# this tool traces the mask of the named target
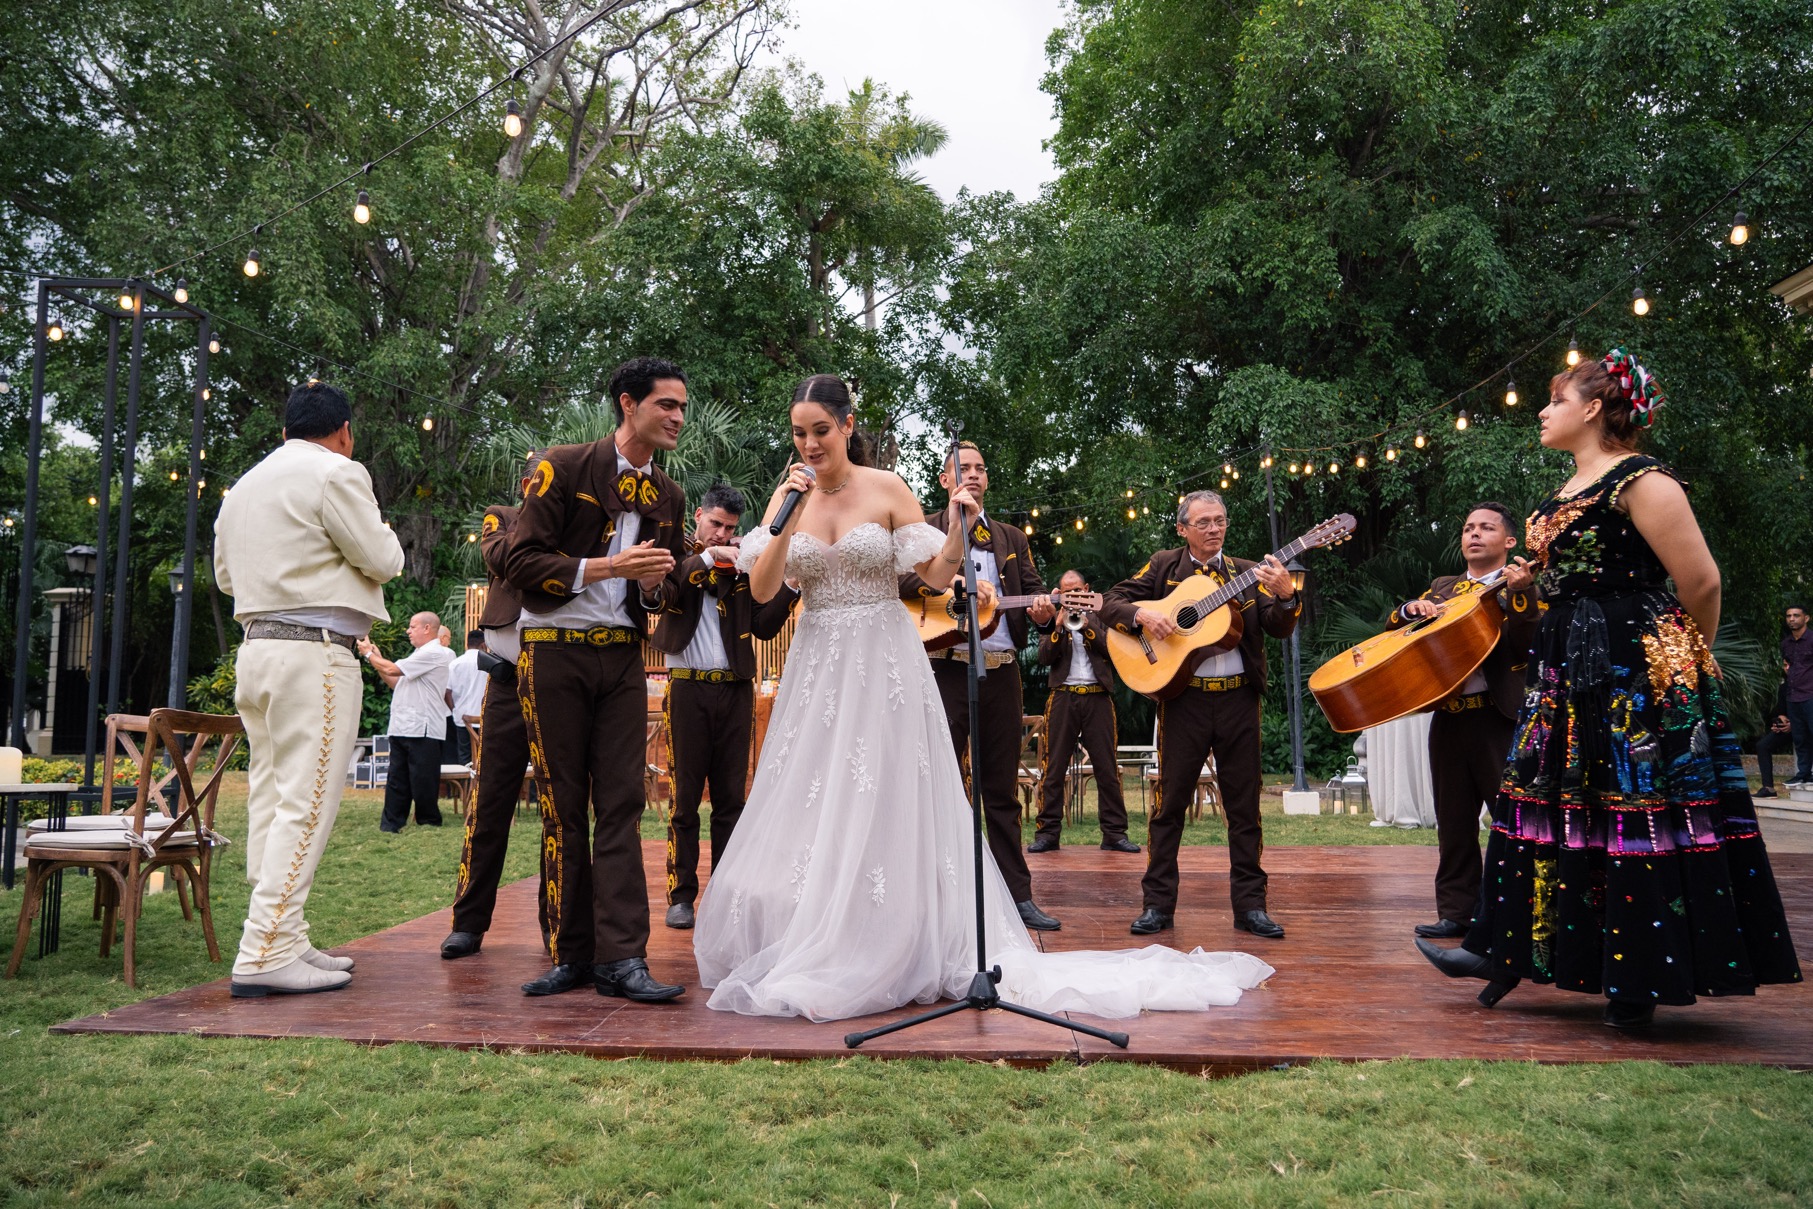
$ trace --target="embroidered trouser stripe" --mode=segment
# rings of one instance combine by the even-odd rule
[[[1260,782],[1260,704],[1257,689],[1251,684],[1228,693],[1188,689],[1159,707],[1159,793],[1149,826],[1148,867],[1142,883],[1143,905],[1168,913],[1176,909],[1179,882],[1178,853],[1200,770],[1213,752],[1228,832],[1231,901],[1236,912],[1265,907],[1267,879],[1261,864],[1263,844],[1259,810]]]
[[[453,930],[480,933],[489,929],[526,766],[530,763],[527,732],[516,684],[492,680],[487,685],[483,702],[474,780],[476,787],[472,808],[468,811],[453,909]],[[540,841],[538,822],[536,842]]]
[[[242,643],[236,661],[237,707],[246,728],[249,750],[247,863],[252,890],[234,973],[250,974],[277,969],[292,962],[308,943],[304,906],[338,810],[357,734],[363,687],[356,657],[339,645],[259,638]]]

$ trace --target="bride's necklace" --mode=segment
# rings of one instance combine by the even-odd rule
[[[829,496],[839,493],[847,487],[853,478],[853,473],[847,473],[844,480],[834,487],[821,487],[817,488],[818,494],[825,496]]]

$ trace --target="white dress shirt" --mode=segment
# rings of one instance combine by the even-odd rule
[[[670,655],[667,660],[669,666],[698,670],[729,670],[730,662],[722,637],[717,598],[706,592],[701,601],[701,613],[692,637],[685,649],[677,655]]]
[[[1209,653],[1198,665],[1191,675],[1197,678],[1229,677],[1243,674],[1245,670],[1244,660],[1238,645],[1229,650]],[[1206,563],[1197,562],[1192,555],[1192,562],[1197,566],[1205,566],[1220,575],[1224,582],[1230,576],[1220,553]]]
[[[545,614],[522,611],[519,626],[554,626],[575,629],[588,629],[595,626],[634,628],[626,603],[630,580],[614,576],[586,585],[584,581],[588,559],[581,558],[578,564],[571,599]],[[612,557],[638,542],[642,519],[640,514],[631,509],[618,514],[607,554]],[[646,475],[652,470],[652,459],[640,467],[632,467],[618,449],[617,454],[617,474],[633,468]]]
[[[444,738],[448,713],[444,695],[448,687],[449,671],[455,659],[453,651],[432,639],[396,663],[402,675],[393,691],[387,734],[393,737],[421,737]]]
[[[478,667],[478,649],[470,648],[454,660],[450,667],[448,688],[453,698],[451,710],[456,725],[463,725],[466,716],[480,716],[488,678]]]
[[[1073,632],[1071,637],[1070,652],[1070,664],[1067,676],[1063,683],[1069,685],[1085,685],[1098,683],[1087,653],[1085,642],[1080,632]]]
[[[993,551],[976,548],[971,546],[970,556],[980,579],[985,579],[994,586],[998,595],[1003,595],[1002,584],[997,561]],[[1013,652],[1015,648],[1007,622],[1003,616],[993,632],[982,640],[981,647],[984,651]],[[992,523],[986,515],[980,515],[976,522],[992,528]]]

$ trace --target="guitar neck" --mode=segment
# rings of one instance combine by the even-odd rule
[[[1208,615],[1239,596],[1258,582],[1255,566],[1237,574],[1219,589],[1188,610],[1196,613],[1198,618]],[[1286,563],[1311,547],[1300,537],[1271,554],[1281,563]],[[1193,619],[1186,624],[1195,624]]]

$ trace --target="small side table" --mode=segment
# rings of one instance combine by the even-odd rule
[[[0,849],[0,885],[9,890],[14,887],[18,829],[20,824],[20,804],[29,801],[42,801],[46,804],[49,830],[65,830],[69,795],[81,789],[77,784],[0,784],[0,800],[4,801],[4,835]],[[46,886],[39,918],[39,957],[56,951],[59,942],[62,874],[59,870]]]

